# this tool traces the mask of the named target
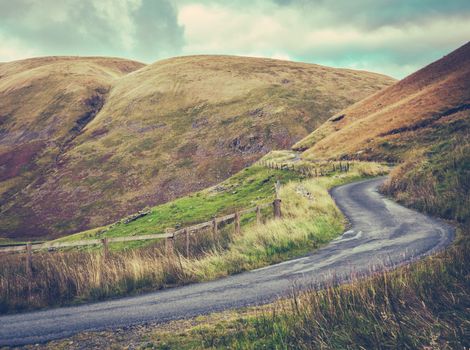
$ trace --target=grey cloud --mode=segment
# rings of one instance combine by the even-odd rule
[[[214,0],[0,0],[0,45],[11,49],[2,55],[6,56],[23,57],[21,50],[30,49],[34,55],[97,55],[127,57],[150,63],[164,57],[198,53],[279,56],[287,56],[295,60],[338,66],[357,67],[379,71],[399,77],[437,58],[463,44],[469,32],[462,23],[470,19],[470,1],[466,0],[301,0],[234,0],[230,1]],[[178,11],[189,5],[204,5],[215,10],[212,15],[222,8],[222,17],[233,12],[234,18],[242,13],[239,28],[229,15],[228,26],[224,28],[224,22],[216,22],[219,27],[191,35],[189,24],[185,29],[178,22]],[[279,36],[269,36],[270,28],[251,26],[260,19],[272,19]],[[250,38],[254,31],[258,39],[250,41],[244,40],[244,36]],[[193,24],[205,19],[192,18],[189,22]],[[328,36],[332,31],[336,36],[329,41]],[[316,38],[305,39],[310,35],[320,35]]]
[[[304,16],[315,21],[316,25],[331,26],[353,25],[359,27],[373,29],[384,26],[396,26],[408,23],[417,23],[435,17],[444,17],[451,16],[461,17],[470,15],[470,1],[466,0],[333,0],[234,0],[227,2],[218,0],[195,1],[207,4],[216,4],[234,8],[257,9],[262,13],[269,10],[269,4],[281,7],[296,8],[303,12]],[[173,0],[178,4],[196,2],[192,0]]]
[[[114,14],[128,16],[130,28],[123,27],[117,18],[113,18],[113,13],[100,13],[97,8],[103,4],[97,3],[101,0],[71,0],[63,1],[45,0],[41,1],[27,0],[8,1],[0,0],[0,32],[3,36],[12,38],[44,55],[100,55],[130,57],[150,62],[154,61],[158,58],[175,55],[179,53],[184,42],[183,35],[183,29],[177,24],[177,13],[175,7],[167,0],[160,1],[144,0],[140,4],[134,5],[129,0],[129,6],[125,9],[128,13]],[[113,1],[112,6],[118,3]]]
[[[333,1],[329,0],[272,0],[274,4],[295,6],[301,8],[307,17],[310,11],[312,13],[321,12],[323,15],[321,21],[321,25],[354,25],[361,28],[366,28],[373,29],[384,26],[396,26],[411,23],[419,24],[419,22],[428,20],[435,17],[442,17],[453,16],[460,17],[470,15],[470,1],[466,0],[453,0],[449,1],[441,0],[356,0],[337,0]],[[316,22],[319,19],[315,17]]]
[[[136,36],[139,40],[137,44],[136,50],[139,56],[154,57],[170,56],[180,51],[184,43],[184,29],[177,24],[177,14],[173,5],[168,2],[147,1],[140,7],[135,16],[136,23],[146,23],[145,26],[138,26]]]

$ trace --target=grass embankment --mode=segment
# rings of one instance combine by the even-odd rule
[[[57,252],[53,254],[41,253],[34,257],[34,274],[30,294],[21,256],[4,256],[0,265],[0,311],[5,312],[92,300],[163,288],[175,285],[212,279],[278,262],[314,249],[327,242],[343,231],[345,221],[328,193],[328,188],[361,178],[364,174],[375,175],[383,173],[386,168],[377,164],[367,164],[357,163],[350,172],[322,178],[302,179],[287,171],[273,171],[257,166],[241,173],[253,175],[252,181],[241,182],[234,196],[240,191],[253,198],[258,196],[250,186],[266,179],[265,174],[284,176],[284,180],[291,180],[281,188],[283,219],[269,220],[257,226],[253,219],[246,218],[240,235],[234,235],[230,224],[220,230],[218,236],[213,239],[211,233],[198,233],[192,239],[190,256],[183,256],[183,242],[176,242],[176,255],[166,256],[159,246],[113,252],[105,261],[100,252]],[[172,207],[172,203],[163,206],[169,211]],[[199,200],[197,194],[189,198]],[[160,212],[157,206],[153,213]],[[183,198],[179,203],[186,203]]]
[[[140,349],[331,349],[465,349],[470,345],[468,276],[470,272],[470,259],[464,246],[456,246],[443,253],[408,266],[348,285],[304,293],[262,308],[219,313],[186,321],[178,321],[168,326],[150,326],[118,333],[104,333],[97,337],[93,333],[77,336],[76,341],[97,345],[99,338],[104,337],[117,348],[133,345]],[[60,346],[61,342],[54,343],[50,347]]]
[[[470,115],[465,122],[457,125],[459,133],[454,132],[451,127],[439,129],[439,134],[428,136],[433,145],[412,155],[405,163],[392,171],[390,179],[383,187],[384,192],[395,197],[399,202],[425,212],[448,219],[462,222],[470,221]]]

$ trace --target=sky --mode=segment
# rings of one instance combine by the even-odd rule
[[[464,44],[470,39],[470,1],[466,0],[230,0],[223,1],[209,0],[0,0],[0,62],[39,56],[64,55],[123,57],[149,63],[175,56],[199,54],[222,54],[267,57],[379,72],[398,78],[402,78]]]

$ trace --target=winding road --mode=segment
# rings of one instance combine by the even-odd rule
[[[232,308],[265,303],[290,293],[294,285],[298,288],[317,287],[333,281],[346,281],[353,276],[361,276],[386,268],[390,268],[407,263],[424,255],[428,255],[449,245],[454,236],[454,228],[440,221],[404,207],[380,195],[376,190],[385,178],[378,178],[336,187],[331,192],[337,204],[350,221],[351,229],[311,255],[210,282],[189,285],[143,295],[96,303],[0,317],[0,345],[21,345],[42,342],[69,336],[80,331],[99,330],[151,322],[164,322]]]

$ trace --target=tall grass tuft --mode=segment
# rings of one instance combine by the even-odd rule
[[[395,197],[399,202],[425,212],[448,219],[460,221],[470,221],[470,142],[468,134],[461,137],[457,137],[437,143],[425,154],[411,154],[407,161],[392,171],[389,181],[381,188],[384,192]]]

